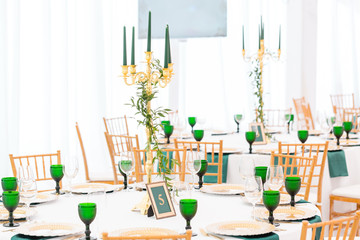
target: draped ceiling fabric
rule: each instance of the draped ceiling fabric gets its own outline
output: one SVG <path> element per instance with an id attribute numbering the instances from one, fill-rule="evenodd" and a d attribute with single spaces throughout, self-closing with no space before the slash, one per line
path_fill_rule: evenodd
<path id="1" fill-rule="evenodd" d="M 111 117 L 125 114 L 132 115 L 133 111 L 124 105 L 136 91 L 136 86 L 129 87 L 117 76 L 121 73 L 122 57 L 122 27 L 126 24 L 129 37 L 130 28 L 137 25 L 137 1 L 123 0 L 66 0 L 62 1 L 48 0 L 0 0 L 0 146 L 1 176 L 10 172 L 8 153 L 25 154 L 62 151 L 64 157 L 71 153 L 79 153 L 74 123 L 78 121 L 82 132 L 89 163 L 91 169 L 102 169 L 108 167 L 110 162 L 103 133 L 105 129 L 102 120 L 104 116 Z M 248 0 L 228 0 L 228 25 L 226 38 L 206 38 L 172 39 L 172 57 L 175 64 L 175 75 L 172 82 L 166 89 L 160 89 L 159 98 L 152 104 L 178 109 L 183 118 L 193 115 L 206 117 L 206 128 L 235 130 L 232 114 L 242 112 L 246 116 L 241 127 L 243 131 L 254 118 L 254 105 L 253 88 L 249 77 L 249 65 L 242 60 L 242 40 L 241 27 L 245 25 L 245 44 L 247 54 L 256 53 L 260 15 L 265 23 L 265 45 L 272 50 L 278 50 L 278 25 L 282 26 L 282 50 L 283 60 L 279 62 L 269 61 L 264 68 L 265 108 L 284 108 L 292 106 L 291 97 L 307 93 L 296 86 L 300 85 L 302 68 L 298 66 L 300 46 L 303 39 L 295 37 L 306 30 L 306 26 L 301 26 L 294 12 L 301 11 L 301 0 L 252 1 Z M 319 28 L 326 25 L 319 33 L 318 41 L 325 42 L 318 54 L 319 83 L 326 81 L 327 92 L 316 88 L 317 96 L 326 99 L 331 89 L 338 89 L 338 76 L 353 84 L 342 90 L 347 91 L 355 85 L 357 75 L 359 50 L 355 44 L 359 37 L 359 26 L 359 14 L 355 9 L 357 1 L 332 0 L 333 9 L 340 5 L 337 31 L 325 37 L 335 19 L 329 24 L 319 21 Z M 164 39 L 152 40 L 153 55 L 162 61 L 164 53 Z M 139 39 L 136 43 L 136 62 L 142 67 L 146 42 Z M 326 8 L 318 7 L 319 15 L 324 14 Z M 332 54 L 329 50 L 338 45 L 338 51 Z M 345 53 L 349 64 L 341 60 Z M 328 4 L 326 0 L 319 0 L 319 4 Z M 343 30 L 350 34 L 344 39 Z M 357 51 L 350 52 L 352 45 Z M 343 68 L 335 69 L 338 63 Z M 166 26 L 152 26 L 160 29 Z M 340 24 L 348 24 L 343 29 Z M 287 39 L 291 39 L 290 49 Z M 316 103 L 321 105 L 318 98 Z"/>

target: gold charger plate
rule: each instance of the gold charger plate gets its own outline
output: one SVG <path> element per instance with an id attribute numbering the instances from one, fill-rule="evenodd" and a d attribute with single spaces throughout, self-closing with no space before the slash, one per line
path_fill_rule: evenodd
<path id="1" fill-rule="evenodd" d="M 120 186 L 108 184 L 98 183 L 85 183 L 83 184 L 76 184 L 71 186 L 71 192 L 77 194 L 81 194 L 94 193 L 104 191 L 108 193 L 108 192 L 112 192 L 121 188 Z"/>
<path id="2" fill-rule="evenodd" d="M 340 146 L 360 146 L 360 142 L 359 141 L 351 140 L 340 140 Z"/>
<path id="3" fill-rule="evenodd" d="M 275 230 L 275 226 L 265 222 L 247 221 L 227 221 L 225 222 L 215 223 L 207 226 L 206 229 L 209 232 L 216 234 L 231 236 L 249 236 L 266 234 L 271 232 Z"/>
<path id="4" fill-rule="evenodd" d="M 110 233 L 109 234 L 110 238 L 112 236 L 124 236 L 128 237 L 145 236 L 161 236 L 174 235 L 178 234 L 176 231 L 168 229 L 163 228 L 147 227 L 140 227 L 138 228 L 133 228 L 117 230 Z"/>
<path id="5" fill-rule="evenodd" d="M 277 208 L 276 209 L 273 214 L 274 216 L 274 220 L 283 221 L 300 220 L 304 219 L 308 219 L 315 216 L 316 215 L 316 211 L 315 209 L 304 206 L 296 206 L 295 204 L 295 208 L 292 208 L 288 206 L 281 206 Z M 255 216 L 262 219 L 268 219 L 269 213 L 267 209 L 265 208 L 259 208 L 255 210 Z"/>
<path id="6" fill-rule="evenodd" d="M 15 220 L 19 220 L 26 219 L 26 217 L 31 217 L 35 215 L 36 214 L 36 210 L 32 208 L 29 208 L 27 212 L 26 208 L 20 207 L 19 207 L 15 209 L 14 214 L 14 218 Z M 2 205 L 0 207 L 0 221 L 7 221 L 9 216 L 7 209 Z"/>
<path id="7" fill-rule="evenodd" d="M 28 236 L 47 237 L 51 237 L 62 236 L 71 235 L 79 233 L 83 231 L 83 226 L 71 223 L 29 223 L 31 224 L 26 224 L 19 226 L 21 227 L 16 230 L 17 233 L 22 234 Z"/>
<path id="8" fill-rule="evenodd" d="M 291 196 L 287 194 L 280 194 L 280 201 L 279 205 L 286 205 L 290 204 L 291 198 Z M 303 199 L 303 198 L 299 196 L 295 196 L 295 202 L 297 202 Z M 256 204 L 263 205 L 263 201 L 262 198 L 259 203 Z"/>
<path id="9" fill-rule="evenodd" d="M 226 195 L 230 195 L 243 194 L 244 192 L 244 186 L 239 184 L 215 184 L 213 185 L 209 185 L 203 186 L 200 190 L 201 192 L 206 193 L 213 194 Z"/>
<path id="10" fill-rule="evenodd" d="M 49 202 L 54 201 L 58 199 L 58 195 L 53 194 L 39 193 L 34 200 L 31 201 L 31 204 L 37 204 Z M 21 199 L 20 197 L 20 203 L 24 204 L 24 203 Z"/>

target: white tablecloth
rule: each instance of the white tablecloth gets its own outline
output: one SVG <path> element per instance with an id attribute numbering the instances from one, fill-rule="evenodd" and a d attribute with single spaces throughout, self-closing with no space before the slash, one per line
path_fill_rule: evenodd
<path id="1" fill-rule="evenodd" d="M 36 206 L 37 214 L 34 218 L 34 221 L 66 222 L 83 225 L 78 216 L 77 204 L 81 202 L 95 202 L 98 206 L 98 213 L 95 220 L 90 227 L 93 235 L 96 236 L 104 231 L 110 231 L 118 229 L 137 227 L 159 227 L 171 229 L 180 232 L 185 232 L 185 221 L 180 212 L 178 205 L 174 205 L 176 210 L 177 216 L 159 220 L 154 217 L 149 218 L 131 210 L 135 203 L 139 202 L 145 194 L 144 192 L 116 192 L 100 196 L 93 196 L 79 195 L 71 197 L 62 196 L 56 201 Z M 191 222 L 192 229 L 199 235 L 193 239 L 211 239 L 200 235 L 199 228 L 204 228 L 209 224 L 221 221 L 236 220 L 250 220 L 251 216 L 252 206 L 239 196 L 220 196 L 207 194 L 196 192 L 191 196 L 198 200 L 198 210 L 196 215 Z M 282 240 L 291 239 L 295 239 L 294 236 L 300 236 L 301 227 L 301 223 L 281 223 L 280 229 L 287 229 L 283 231 L 276 232 Z M 15 234 L 11 232 L 1 232 L 7 228 L 0 226 L 0 240 L 10 239 Z M 312 208 L 317 209 L 316 207 L 310 204 L 306 204 Z"/>
<path id="2" fill-rule="evenodd" d="M 239 148 L 243 150 L 243 154 L 229 154 L 227 176 L 227 183 L 241 183 L 241 178 L 239 172 L 239 167 L 246 168 L 250 161 L 254 161 L 255 166 L 269 166 L 270 162 L 270 155 L 248 154 L 248 143 L 246 142 L 244 133 L 235 134 L 220 136 L 213 136 L 205 140 L 216 141 L 222 139 L 224 142 L 224 147 Z M 344 149 L 349 177 L 343 177 L 329 178 L 328 162 L 326 161 L 323 179 L 322 192 L 322 220 L 329 220 L 329 196 L 334 189 L 339 187 L 346 186 L 353 184 L 360 184 L 360 176 L 359 172 L 360 166 L 360 147 L 344 147 Z M 299 143 L 295 131 L 290 135 L 287 134 L 275 135 L 276 141 L 280 141 L 284 143 Z M 253 151 L 259 150 L 274 149 L 277 153 L 278 146 L 278 142 L 275 142 L 264 145 L 253 145 Z M 340 210 L 346 211 L 351 209 L 355 210 L 355 205 L 334 203 L 336 210 Z M 316 137 L 310 136 L 306 143 L 324 143 L 327 139 L 324 137 Z M 336 140 L 330 140 L 332 145 Z"/>

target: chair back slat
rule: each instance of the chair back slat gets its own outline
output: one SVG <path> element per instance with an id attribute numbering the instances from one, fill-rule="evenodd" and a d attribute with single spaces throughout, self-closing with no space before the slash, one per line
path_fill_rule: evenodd
<path id="1" fill-rule="evenodd" d="M 329 143 L 327 140 L 325 143 L 311 143 L 299 144 L 293 143 L 287 144 L 280 142 L 278 144 L 278 153 L 288 155 L 292 154 L 296 156 L 299 156 L 311 158 L 314 156 L 318 157 L 314 168 L 314 172 L 312 178 L 311 189 L 316 188 L 317 190 L 317 200 L 316 204 L 321 211 L 322 193 L 322 183 L 324 168 L 326 161 Z"/>
<path id="2" fill-rule="evenodd" d="M 138 135 L 133 136 L 123 135 L 112 135 L 106 132 L 105 133 L 105 137 L 107 144 L 110 156 L 111 163 L 114 176 L 114 184 L 118 184 L 119 182 L 119 177 L 121 174 L 119 170 L 118 169 L 117 164 L 115 161 L 115 156 L 119 156 L 121 152 L 129 151 L 133 152 L 134 148 L 139 148 L 139 144 Z M 135 173 L 133 173 L 133 176 L 135 176 Z"/>
<path id="3" fill-rule="evenodd" d="M 184 148 L 184 147 L 190 152 L 194 152 L 205 151 L 205 160 L 207 160 L 209 166 L 217 166 L 217 170 L 216 174 L 205 173 L 205 176 L 217 176 L 217 183 L 220 184 L 222 183 L 223 153 L 223 139 L 218 142 L 205 142 L 183 141 L 179 141 L 175 138 L 174 141 L 175 148 Z M 217 163 L 216 160 L 216 153 L 217 155 Z M 209 159 L 209 154 L 211 157 L 211 159 Z M 191 174 L 187 172 L 186 174 Z"/>
<path id="4" fill-rule="evenodd" d="M 186 148 L 173 148 L 171 149 L 161 149 L 163 156 L 167 158 L 168 162 L 167 163 L 167 168 L 171 169 L 170 175 L 177 176 L 179 181 L 185 181 L 185 174 L 186 152 Z M 147 175 L 146 170 L 146 160 L 148 156 L 147 150 L 143 149 L 134 148 L 134 154 L 136 163 L 135 166 L 136 181 L 138 182 L 147 181 L 143 178 Z M 151 150 L 152 155 L 153 163 L 152 175 L 159 175 L 161 172 L 159 161 L 163 161 L 163 159 L 157 159 L 157 150 Z"/>
<path id="5" fill-rule="evenodd" d="M 330 95 L 333 111 L 336 117 L 338 117 L 338 119 L 342 119 L 343 118 L 342 113 L 343 115 L 343 110 L 347 108 L 354 108 L 355 106 L 354 93 L 350 94 L 338 94 Z"/>
<path id="6" fill-rule="evenodd" d="M 360 132 L 360 108 L 345 108 L 344 107 L 342 116 L 343 116 L 342 120 L 343 122 L 347 121 L 352 122 L 353 126 L 352 132 L 356 132 L 354 133 Z"/>
<path id="7" fill-rule="evenodd" d="M 103 120 L 105 125 L 106 132 L 111 135 L 125 135 L 129 136 L 129 131 L 128 127 L 127 118 L 125 114 L 123 117 L 109 118 L 105 118 L 104 116 Z"/>
<path id="8" fill-rule="evenodd" d="M 273 151 L 271 154 L 271 165 L 279 165 L 283 167 L 284 171 L 284 178 L 291 176 L 301 177 L 301 186 L 305 191 L 305 193 L 299 193 L 298 196 L 303 196 L 306 201 L 308 200 L 309 196 L 312 179 L 313 174 L 315 165 L 317 161 L 317 156 L 313 156 L 312 158 L 293 155 L 275 154 Z M 275 162 L 275 158 L 277 158 L 277 163 Z"/>
<path id="9" fill-rule="evenodd" d="M 321 232 L 320 236 L 318 240 L 331 239 L 339 240 L 340 239 L 354 239 L 359 226 L 360 212 L 359 210 L 355 215 L 348 217 L 340 218 L 329 221 L 322 222 L 310 224 L 306 220 L 302 222 L 302 227 L 300 240 L 307 240 L 307 233 L 310 228 L 312 231 L 311 240 L 316 240 L 316 233 L 319 228 L 321 228 Z M 327 230 L 328 232 L 328 237 L 324 237 Z"/>
<path id="10" fill-rule="evenodd" d="M 305 129 L 310 130 L 315 128 L 313 119 L 311 111 L 310 104 L 306 102 L 305 98 L 303 97 L 298 99 L 293 99 L 293 101 L 295 108 L 297 119 L 298 125 L 298 129 Z"/>
<path id="11" fill-rule="evenodd" d="M 264 114 L 264 118 L 267 127 L 285 127 L 286 125 L 285 114 L 291 114 L 292 112 L 292 108 L 287 108 L 289 109 L 265 109 L 263 110 Z M 255 112 L 256 116 L 258 115 L 258 111 L 256 109 Z"/>
<path id="12" fill-rule="evenodd" d="M 61 164 L 60 150 L 56 152 L 58 153 L 45 154 L 31 155 L 19 156 L 15 156 L 12 154 L 9 155 L 13 173 L 14 177 L 15 176 L 19 175 L 17 171 L 20 166 L 29 166 L 32 170 L 35 176 L 34 176 L 36 181 L 45 181 L 52 180 L 52 178 L 50 172 L 50 166 L 55 163 L 53 163 L 53 158 L 56 159 L 56 164 Z M 45 190 L 39 190 L 41 191 L 45 191 L 50 189 L 43 189 Z"/>

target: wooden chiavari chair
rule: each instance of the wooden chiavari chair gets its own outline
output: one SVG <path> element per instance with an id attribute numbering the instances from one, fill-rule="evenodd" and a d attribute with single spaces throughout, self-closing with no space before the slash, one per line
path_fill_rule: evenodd
<path id="1" fill-rule="evenodd" d="M 268 127 L 282 127 L 286 126 L 285 114 L 291 114 L 292 112 L 292 108 L 287 108 L 289 109 L 264 109 L 264 116 L 267 128 Z M 257 117 L 258 112 L 256 111 L 255 112 Z"/>
<path id="2" fill-rule="evenodd" d="M 170 175 L 178 175 L 180 181 L 185 181 L 185 173 L 186 153 L 186 148 L 175 148 L 173 149 L 162 149 L 163 155 L 168 159 L 168 163 L 167 167 L 172 170 Z M 143 179 L 146 174 L 146 168 L 147 150 L 143 149 L 134 148 L 135 162 L 136 160 L 135 170 L 136 178 L 137 182 L 142 182 L 147 180 Z M 163 161 L 163 159 L 158 159 L 153 163 L 152 175 L 158 175 L 161 170 L 159 165 L 159 161 Z M 153 158 L 155 158 L 156 154 L 156 150 L 152 150 Z"/>
<path id="3" fill-rule="evenodd" d="M 310 104 L 306 102 L 304 97 L 297 99 L 293 99 L 294 104 L 296 112 L 299 128 L 304 129 L 311 130 L 315 129 L 314 123 L 311 111 Z"/>
<path id="4" fill-rule="evenodd" d="M 35 176 L 34 176 L 36 181 L 42 181 L 40 182 L 46 181 L 53 180 L 50 173 L 50 166 L 54 164 L 61 164 L 61 161 L 60 152 L 58 149 L 57 153 L 43 154 L 32 155 L 18 156 L 13 156 L 13 154 L 9 154 L 13 174 L 16 178 L 17 174 L 17 169 L 21 166 L 29 166 L 32 170 Z M 40 190 L 40 192 L 50 190 L 55 188 L 50 188 L 52 189 L 48 189 Z"/>
<path id="5" fill-rule="evenodd" d="M 115 135 L 125 135 L 129 136 L 129 132 L 127 118 L 125 114 L 123 117 L 109 118 L 103 118 L 105 126 L 106 131 L 108 134 Z"/>
<path id="6" fill-rule="evenodd" d="M 305 240 L 310 239 L 306 236 L 309 229 L 313 229 L 312 230 L 311 240 L 316 240 L 316 230 L 321 228 L 321 232 L 319 240 L 330 239 L 336 240 L 343 239 L 343 240 L 347 239 L 351 240 L 355 239 L 356 234 L 359 224 L 360 212 L 356 212 L 356 215 L 349 217 L 323 222 L 310 224 L 306 220 L 302 222 L 302 227 L 300 240 Z M 325 237 L 325 232 L 328 231 L 327 237 Z"/>
<path id="7" fill-rule="evenodd" d="M 359 195 L 360 189 L 360 185 L 349 185 L 351 186 L 342 187 L 334 189 L 330 195 L 330 217 L 329 215 L 330 220 L 334 218 L 334 217 L 345 216 L 353 215 L 355 212 L 360 210 L 360 193 Z M 334 202 L 336 201 L 345 202 L 349 203 L 356 204 L 356 208 L 354 211 L 342 212 L 336 212 L 334 209 Z"/>
<path id="8" fill-rule="evenodd" d="M 339 116 L 341 120 L 342 118 L 343 109 L 348 108 L 355 108 L 354 93 L 350 94 L 340 94 L 330 95 L 331 100 L 334 114 L 336 115 L 334 116 Z"/>
<path id="9" fill-rule="evenodd" d="M 347 108 L 343 109 L 343 122 L 348 121 L 349 121 L 353 123 L 353 128 L 352 132 L 360 132 L 360 108 Z"/>
<path id="10" fill-rule="evenodd" d="M 271 154 L 271 165 L 279 165 L 283 167 L 284 171 L 284 177 L 301 177 L 301 187 L 304 193 L 298 193 L 297 196 L 303 196 L 305 201 L 308 201 L 311 187 L 315 164 L 317 163 L 317 156 L 310 157 L 306 157 L 291 155 L 275 154 L 273 151 Z M 277 158 L 277 163 L 275 162 L 275 158 Z"/>
<path id="11" fill-rule="evenodd" d="M 208 166 L 213 166 L 217 167 L 217 172 L 213 173 L 208 172 L 203 176 L 216 176 L 218 185 L 222 183 L 223 153 L 223 139 L 218 142 L 203 142 L 183 141 L 179 141 L 176 139 L 174 139 L 174 142 L 175 148 L 187 147 L 188 151 L 205 151 L 205 158 L 208 162 Z M 217 161 L 216 163 L 216 159 L 215 154 L 217 154 Z M 211 157 L 211 159 L 209 159 L 209 158 L 209 153 Z"/>
<path id="12" fill-rule="evenodd" d="M 167 239 L 178 240 L 191 240 L 192 235 L 192 231 L 191 230 L 187 230 L 185 234 L 165 235 L 154 235 L 148 236 L 142 235 L 140 234 L 133 237 L 125 236 L 113 236 L 109 237 L 109 234 L 106 232 L 105 231 L 102 235 L 102 239 L 105 240 L 143 240 L 147 239 L 156 240 L 163 240 Z"/>
<path id="13" fill-rule="evenodd" d="M 120 172 L 119 172 L 117 164 L 115 161 L 115 157 L 120 155 L 120 153 L 130 151 L 134 152 L 134 148 L 139 148 L 139 144 L 138 135 L 133 136 L 121 135 L 110 135 L 109 133 L 105 132 L 105 136 L 110 156 L 112 167 L 114 178 L 114 183 L 117 184 L 119 183 L 119 176 L 121 176 Z"/>
<path id="14" fill-rule="evenodd" d="M 78 123 L 76 121 L 76 128 L 77 134 L 79 141 L 83 158 L 85 171 L 85 177 L 87 182 L 94 183 L 114 183 L 114 179 L 112 176 L 111 171 L 109 175 L 109 173 L 96 173 L 96 175 L 90 177 L 86 154 L 82 138 L 79 127 Z"/>
<path id="15" fill-rule="evenodd" d="M 317 188 L 317 192 L 316 205 L 321 212 L 322 196 L 322 183 L 324 168 L 326 162 L 329 143 L 327 140 L 325 143 L 317 143 L 311 144 L 313 143 L 303 144 L 285 144 L 281 142 L 278 143 L 278 154 L 284 154 L 288 155 L 292 154 L 296 156 L 299 156 L 311 158 L 316 155 L 318 158 L 314 168 L 314 173 L 312 177 L 312 182 L 310 188 Z M 318 156 L 322 154 L 320 159 Z"/>

